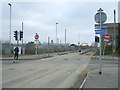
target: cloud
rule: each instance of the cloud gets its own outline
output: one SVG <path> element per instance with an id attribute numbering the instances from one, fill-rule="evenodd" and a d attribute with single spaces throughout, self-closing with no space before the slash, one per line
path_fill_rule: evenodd
<path id="1" fill-rule="evenodd" d="M 112 22 L 113 20 L 113 13 L 112 15 L 113 10 L 119 8 L 115 5 L 117 5 L 117 3 L 111 3 L 105 2 L 107 3 L 91 2 L 12 2 L 12 35 L 11 33 L 12 38 L 12 42 L 15 43 L 15 41 L 13 35 L 13 31 L 16 30 L 20 31 L 22 27 L 21 28 L 22 21 L 24 24 L 24 42 L 33 41 L 34 41 L 34 36 L 36 32 L 40 35 L 40 41 L 42 42 L 46 42 L 49 35 L 51 39 L 55 41 L 56 26 L 56 22 L 60 23 L 57 26 L 58 37 L 63 43 L 64 39 L 64 31 L 66 28 L 67 32 L 67 42 L 72 42 L 77 43 L 79 40 L 79 35 L 80 33 L 81 42 L 86 42 L 90 43 L 94 42 L 94 23 L 95 25 L 94 16 L 95 14 L 101 6 L 106 13 L 108 17 L 107 22 Z M 3 32 L 1 33 L 6 34 L 6 35 L 4 39 L 8 40 L 9 36 L 9 9 L 8 2 L 7 4 L 6 2 L 2 4 L 2 11 L 3 9 L 2 16 L 3 26 L 2 30 Z"/>

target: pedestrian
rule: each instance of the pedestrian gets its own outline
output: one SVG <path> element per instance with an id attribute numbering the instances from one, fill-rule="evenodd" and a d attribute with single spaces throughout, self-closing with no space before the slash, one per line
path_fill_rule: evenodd
<path id="1" fill-rule="evenodd" d="M 82 48 L 79 48 L 79 52 L 83 51 L 82 50 Z"/>
<path id="2" fill-rule="evenodd" d="M 81 55 L 82 53 L 82 48 L 79 48 L 79 51 Z"/>
<path id="3" fill-rule="evenodd" d="M 14 59 L 13 63 L 15 63 L 15 60 L 19 59 L 18 58 L 19 48 L 17 47 L 15 47 L 14 52 Z"/>

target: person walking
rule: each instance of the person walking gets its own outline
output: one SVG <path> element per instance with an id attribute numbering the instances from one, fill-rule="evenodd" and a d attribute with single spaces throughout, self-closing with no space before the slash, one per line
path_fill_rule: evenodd
<path id="1" fill-rule="evenodd" d="M 14 52 L 14 59 L 13 63 L 15 63 L 15 60 L 19 59 L 18 58 L 19 48 L 17 47 L 15 47 Z"/>

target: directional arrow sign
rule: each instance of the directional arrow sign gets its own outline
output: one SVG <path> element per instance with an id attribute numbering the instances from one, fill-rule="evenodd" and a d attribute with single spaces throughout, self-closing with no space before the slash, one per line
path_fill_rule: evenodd
<path id="1" fill-rule="evenodd" d="M 101 34 L 102 35 L 107 34 L 107 29 L 98 29 L 100 30 L 95 30 L 95 34 Z"/>

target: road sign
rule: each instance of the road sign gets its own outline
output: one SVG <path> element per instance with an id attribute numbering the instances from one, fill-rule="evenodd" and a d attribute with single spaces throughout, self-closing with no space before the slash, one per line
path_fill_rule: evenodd
<path id="1" fill-rule="evenodd" d="M 111 41 L 109 44 L 108 42 L 108 45 L 112 45 Z"/>
<path id="2" fill-rule="evenodd" d="M 39 35 L 35 35 L 35 39 L 39 39 Z"/>
<path id="3" fill-rule="evenodd" d="M 109 40 L 108 39 L 104 39 L 104 41 L 109 42 Z"/>
<path id="4" fill-rule="evenodd" d="M 96 13 L 95 17 L 95 21 L 96 23 L 100 23 L 100 20 L 102 24 L 103 23 L 107 20 L 107 15 L 103 12 L 98 12 L 99 13 Z M 100 13 L 101 13 L 101 21 L 100 18 Z"/>
<path id="5" fill-rule="evenodd" d="M 39 43 L 34 43 L 34 45 L 39 45 Z"/>
<path id="6" fill-rule="evenodd" d="M 110 39 L 110 35 L 108 34 L 106 34 L 105 37 L 105 39 Z"/>
<path id="7" fill-rule="evenodd" d="M 101 34 L 102 35 L 107 34 L 107 29 L 97 29 L 99 30 L 95 30 L 95 34 Z"/>
<path id="8" fill-rule="evenodd" d="M 99 24 L 95 24 L 95 29 L 101 29 L 99 28 L 105 29 L 109 27 L 106 25 L 101 25 L 101 28 Z"/>

